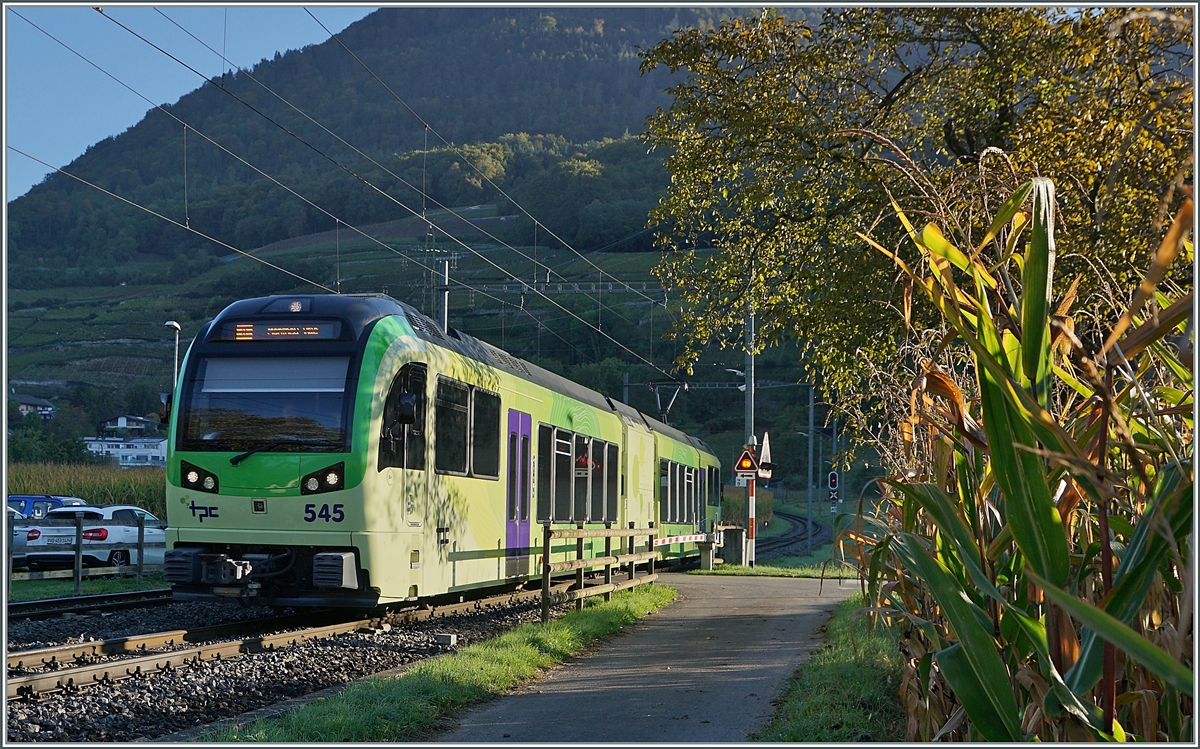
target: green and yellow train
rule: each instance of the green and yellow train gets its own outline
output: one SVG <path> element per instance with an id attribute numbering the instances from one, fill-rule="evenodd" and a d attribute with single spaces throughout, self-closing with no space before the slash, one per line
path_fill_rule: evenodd
<path id="1" fill-rule="evenodd" d="M 172 401 L 167 476 L 168 548 L 164 573 L 178 601 L 226 598 L 265 605 L 366 607 L 516 583 L 541 576 L 542 522 L 561 527 L 658 527 L 656 546 L 664 560 L 697 554 L 696 542 L 719 513 L 720 462 L 702 442 L 604 396 L 453 329 L 444 331 L 413 308 L 384 295 L 267 296 L 235 302 L 201 330 L 187 352 Z M 573 540 L 551 551 L 555 562 L 575 553 Z"/>

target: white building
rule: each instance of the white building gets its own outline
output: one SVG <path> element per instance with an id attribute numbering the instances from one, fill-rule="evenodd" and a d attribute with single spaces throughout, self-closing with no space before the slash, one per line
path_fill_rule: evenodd
<path id="1" fill-rule="evenodd" d="M 109 419 L 101 425 L 101 429 L 106 431 L 113 430 L 125 430 L 132 435 L 139 435 L 144 433 L 149 430 L 151 431 L 156 430 L 160 426 L 159 422 L 150 419 L 128 415 L 120 415 Z"/>
<path id="2" fill-rule="evenodd" d="M 122 467 L 157 466 L 165 466 L 167 453 L 167 438 L 150 438 L 128 439 L 116 437 L 83 437 L 82 439 L 92 453 L 106 457 Z"/>

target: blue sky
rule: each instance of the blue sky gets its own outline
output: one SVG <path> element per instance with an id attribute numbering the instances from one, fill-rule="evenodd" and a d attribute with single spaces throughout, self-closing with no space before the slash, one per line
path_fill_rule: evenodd
<path id="1" fill-rule="evenodd" d="M 247 68 L 276 53 L 326 41 L 326 32 L 299 6 L 247 7 L 186 7 L 169 5 L 103 8 L 104 16 L 87 6 L 24 6 L 12 3 L 4 8 L 5 143 L 62 168 L 94 143 L 128 129 L 142 119 L 151 106 L 22 19 L 19 13 L 157 104 L 172 103 L 204 82 L 195 74 L 103 16 L 117 20 L 211 78 L 222 74 L 222 59 L 170 23 L 156 8 L 229 59 L 232 64 Z M 48 171 L 45 167 L 5 148 L 5 201 L 11 201 L 42 180 Z M 374 6 L 308 6 L 314 15 L 335 33 L 374 10 Z"/>

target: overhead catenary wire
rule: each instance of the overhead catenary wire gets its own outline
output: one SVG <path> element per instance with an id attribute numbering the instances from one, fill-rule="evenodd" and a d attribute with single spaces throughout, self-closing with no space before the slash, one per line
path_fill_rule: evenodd
<path id="1" fill-rule="evenodd" d="M 323 214 L 357 232 L 365 238 L 394 253 L 406 257 L 398 250 L 328 211 L 286 185 L 270 174 L 251 163 L 189 124 L 160 104 L 156 104 L 150 99 L 99 65 L 20 14 L 10 8 L 11 12 L 29 23 L 48 37 L 132 93 L 145 101 L 159 111 L 183 125 L 185 132 L 189 129 L 217 148 Z M 429 267 L 414 259 L 414 263 L 428 270 L 433 270 Z"/>
<path id="2" fill-rule="evenodd" d="M 123 87 L 174 119 L 241 163 L 250 168 L 333 219 L 339 224 L 344 224 L 393 253 L 400 254 L 397 250 L 340 219 L 280 182 L 272 176 L 189 125 L 161 105 L 157 105 L 129 85 L 14 10 L 16 15 Z M 340 277 L 338 292 L 332 289 L 203 233 L 188 226 L 181 224 L 137 203 L 48 163 L 10 145 L 11 150 L 127 204 L 240 254 L 252 258 L 260 263 L 324 290 L 340 294 Z M 525 314 L 533 319 L 538 326 L 539 333 L 543 327 L 577 352 L 583 354 L 577 346 L 546 325 L 522 305 L 513 304 L 487 292 L 455 279 L 457 285 Z M 413 259 L 414 264 L 432 271 L 431 267 Z M 570 313 L 567 317 L 576 317 Z"/>
<path id="3" fill-rule="evenodd" d="M 425 171 L 423 166 L 423 186 L 421 190 L 366 153 L 347 141 L 298 107 L 270 87 L 256 78 L 253 74 L 225 58 L 226 64 L 236 69 L 250 80 L 287 106 L 345 146 L 402 184 L 420 195 L 422 200 L 421 219 L 426 219 L 426 200 L 458 219 L 471 226 L 489 239 L 513 251 L 523 258 L 534 263 L 535 267 L 539 264 L 536 258 L 530 258 L 529 255 L 510 245 L 449 207 L 430 197 L 424 189 L 424 181 Z M 415 214 L 412 209 L 377 187 L 368 180 L 349 169 L 315 147 L 305 141 L 287 128 L 279 124 L 259 110 L 231 92 L 226 87 L 221 87 L 222 91 L 229 94 L 253 111 L 279 127 L 286 132 L 301 141 L 333 163 L 377 191 L 382 195 Z M 115 19 L 101 11 L 104 17 L 191 71 L 203 79 L 203 75 L 163 49 Z M 217 55 L 216 50 L 179 23 L 166 14 L 159 8 L 154 9 L 167 20 L 205 48 Z M 470 251 L 474 252 L 473 248 L 451 236 L 449 232 L 426 220 L 427 229 L 431 230 L 435 228 Z M 423 158 L 427 158 L 427 144 L 428 132 L 432 130 L 439 138 L 445 139 L 422 120 L 425 125 L 426 148 Z M 605 307 L 610 312 L 631 324 L 634 324 L 614 309 Z M 569 280 L 560 273 L 554 271 L 557 276 L 565 281 Z M 541 264 L 546 267 L 548 273 L 552 270 L 549 265 Z M 594 263 L 584 258 L 586 262 L 597 268 Z M 467 160 L 456 148 L 455 152 Z M 535 234 L 539 222 L 535 221 Z M 624 283 L 619 279 L 614 279 L 617 283 Z M 549 231 L 549 227 L 541 226 Z M 551 231 L 552 236 L 558 237 Z"/>
<path id="4" fill-rule="evenodd" d="M 415 216 L 420 214 L 383 190 L 370 181 L 240 97 L 228 88 L 218 86 L 194 68 L 119 21 L 97 9 L 104 17 L 145 43 L 233 98 L 264 119 L 353 177 Z M 297 112 L 354 151 L 386 171 L 407 187 L 415 191 L 415 187 L 350 144 L 272 90 L 256 80 L 247 72 L 235 65 L 242 72 Z M 665 370 L 616 339 L 556 302 L 548 296 L 532 289 L 550 304 L 562 310 L 594 330 L 636 358 L 669 377 Z M 474 254 L 486 263 L 511 276 L 512 273 L 437 225 L 432 225 L 448 239 Z M 520 251 L 493 237 L 485 230 L 484 234 L 524 256 Z M 188 31 L 164 14 L 163 16 L 194 38 Z M 434 204 L 457 216 L 453 211 L 432 199 Z M 215 53 L 208 45 L 197 39 L 202 44 Z"/>
<path id="5" fill-rule="evenodd" d="M 535 223 L 535 229 L 540 222 L 480 169 L 464 154 L 425 120 L 344 43 L 337 34 L 331 31 L 306 7 L 305 12 L 362 67 L 423 125 L 427 132 L 431 131 L 457 155 L 469 164 L 476 173 Z M 549 227 L 541 224 L 552 237 L 595 269 L 603 276 L 605 271 L 560 237 Z M 630 287 L 629 291 L 637 292 Z"/>
<path id="6" fill-rule="evenodd" d="M 339 293 L 326 286 L 254 255 L 181 223 L 104 188 L 63 169 L 55 166 L 12 145 L 7 145 L 8 149 L 42 165 L 51 170 L 62 174 L 102 193 L 196 235 L 306 283 L 331 293 Z M 576 351 L 582 353 L 578 347 L 544 324 L 527 309 L 461 283 L 465 287 L 505 306 L 510 307 L 531 317 L 536 322 Z"/>
<path id="7" fill-rule="evenodd" d="M 44 29 L 10 8 L 13 13 L 51 39 L 129 91 L 181 124 L 207 141 L 230 156 L 337 222 L 335 226 L 343 224 L 384 248 L 407 259 L 401 252 L 343 220 L 301 195 L 266 172 L 188 124 L 162 106 L 158 105 L 114 75 Z M 163 216 L 141 205 L 53 166 L 31 155 L 10 146 L 12 150 L 130 205 L 190 231 L 195 234 L 301 280 L 328 291 L 340 294 L 340 278 L 338 282 L 339 291 L 336 291 L 223 242 Z M 477 289 L 460 281 L 454 280 L 461 286 L 506 306 L 519 307 L 483 290 Z M 432 272 L 433 268 L 413 259 L 414 264 Z M 334 240 L 338 244 L 340 256 L 340 241 Z"/>
<path id="8" fill-rule="evenodd" d="M 7 145 L 8 149 L 53 170 L 129 205 L 228 249 L 255 260 L 262 264 L 331 293 L 335 293 L 333 289 L 329 288 L 318 282 L 281 267 L 188 226 L 104 188 L 21 150 L 11 145 Z"/>

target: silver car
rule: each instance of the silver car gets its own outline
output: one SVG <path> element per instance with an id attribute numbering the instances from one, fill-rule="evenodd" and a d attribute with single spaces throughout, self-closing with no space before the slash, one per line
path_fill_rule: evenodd
<path id="1" fill-rule="evenodd" d="M 27 526 L 28 520 L 24 514 L 8 506 L 8 517 L 14 521 L 12 536 L 9 541 L 12 552 L 13 567 L 26 566 Z"/>

